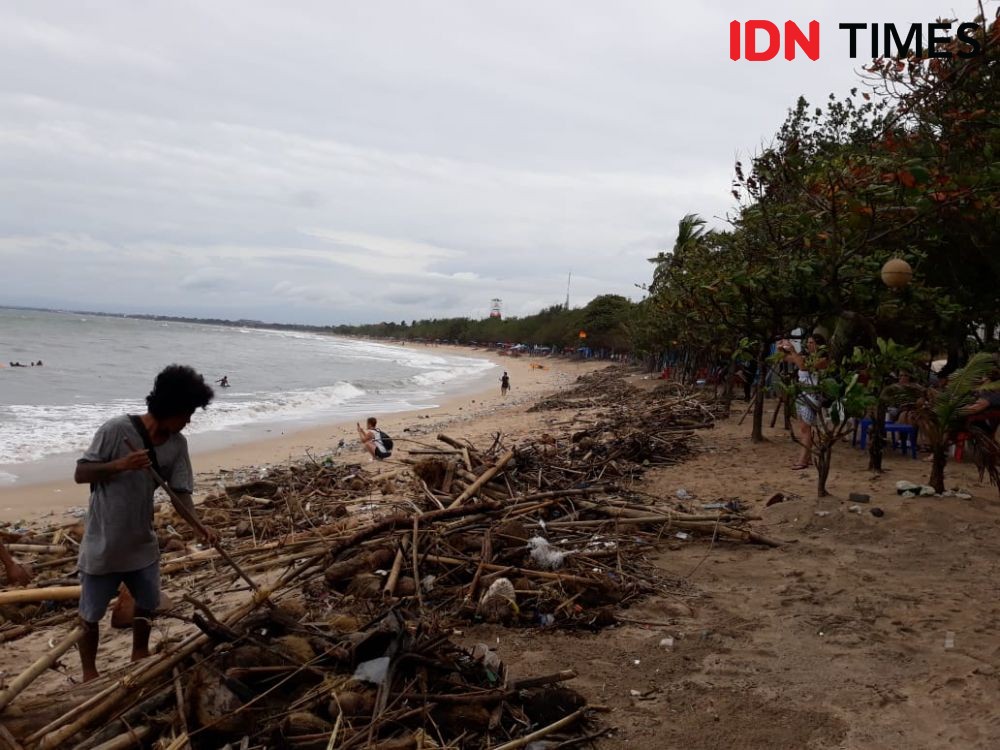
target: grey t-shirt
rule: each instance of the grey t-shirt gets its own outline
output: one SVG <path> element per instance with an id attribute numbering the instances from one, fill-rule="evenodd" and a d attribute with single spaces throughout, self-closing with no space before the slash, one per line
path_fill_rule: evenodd
<path id="1" fill-rule="evenodd" d="M 107 481 L 93 485 L 78 562 L 79 570 L 93 575 L 138 570 L 159 560 L 159 546 L 153 526 L 155 481 L 147 470 L 131 470 L 117 474 Z M 127 455 L 131 450 L 126 444 L 126 438 L 137 449 L 142 449 L 143 441 L 126 414 L 106 421 L 97 431 L 89 448 L 78 461 L 82 462 L 105 463 Z M 178 493 L 191 493 L 193 489 L 193 472 L 186 440 L 180 433 L 170 436 L 166 442 L 154 448 L 164 481 Z"/>

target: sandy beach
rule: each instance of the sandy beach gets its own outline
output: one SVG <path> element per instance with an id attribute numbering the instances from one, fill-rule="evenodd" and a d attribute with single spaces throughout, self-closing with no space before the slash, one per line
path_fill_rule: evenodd
<path id="1" fill-rule="evenodd" d="M 386 415 L 375 414 L 381 427 L 404 449 L 407 440 L 455 424 L 466 424 L 488 416 L 522 412 L 524 407 L 540 394 L 557 389 L 581 375 L 605 364 L 565 359 L 500 356 L 495 350 L 442 345 L 423 345 L 410 343 L 410 347 L 423 347 L 429 351 L 480 357 L 494 361 L 498 366 L 494 371 L 497 383 L 488 388 L 446 396 L 436 408 L 399 412 Z M 290 427 L 273 436 L 223 447 L 197 450 L 198 439 L 192 440 L 192 460 L 199 479 L 203 480 L 222 471 L 237 471 L 245 467 L 263 467 L 311 455 L 318 456 L 334 453 L 341 438 L 345 441 L 345 449 L 336 456 L 339 461 L 367 461 L 367 454 L 360 450 L 354 419 L 301 428 Z M 88 500 L 88 489 L 72 482 L 73 458 L 67 456 L 63 477 L 57 474 L 60 468 L 54 468 L 48 480 L 0 486 L 0 523 L 29 522 L 45 517 L 57 519 L 71 509 L 85 508 Z M 511 377 L 512 387 L 506 398 L 501 398 L 498 379 L 504 369 Z M 206 486 L 203 481 L 197 489 L 202 495 Z"/>
<path id="2" fill-rule="evenodd" d="M 681 492 L 694 504 L 739 499 L 759 530 L 782 543 L 776 549 L 699 536 L 667 534 L 646 559 L 668 578 L 682 583 L 685 594 L 653 595 L 622 608 L 618 625 L 595 632 L 468 623 L 455 637 L 466 646 L 491 642 L 513 675 L 577 670 L 571 686 L 607 711 L 600 720 L 607 733 L 595 744 L 603 750 L 659 750 L 670 747 L 788 750 L 896 750 L 901 747 L 991 749 L 1000 741 L 993 704 L 1000 673 L 1000 608 L 996 605 L 997 490 L 980 480 L 972 463 L 948 463 L 948 486 L 964 489 L 972 498 L 903 498 L 895 490 L 896 480 L 925 481 L 930 465 L 897 452 L 887 455 L 884 475 L 870 474 L 865 453 L 845 443 L 835 450 L 829 498 L 815 499 L 815 472 L 788 470 L 796 449 L 781 428 L 766 428 L 766 443 L 752 444 L 737 401 L 734 416 L 696 434 L 697 453 L 688 461 L 646 472 L 635 489 L 671 504 Z M 527 412 L 540 395 L 557 391 L 596 364 L 544 361 L 551 369 L 531 370 L 531 360 L 502 359 L 518 390 L 504 403 L 494 391 L 452 401 L 427 414 L 400 415 L 386 421 L 389 431 L 406 440 L 433 443 L 439 430 L 487 446 L 496 431 L 519 442 L 599 414 L 600 407 Z M 203 484 L 212 482 L 212 471 L 264 466 L 305 452 L 325 452 L 353 426 L 334 425 L 196 457 Z M 61 629 L 55 626 L 0 646 L 0 659 L 13 671 L 24 668 Z M 127 632 L 108 632 L 101 651 L 112 669 L 125 669 Z M 13 492 L 26 504 L 47 502 L 50 513 L 63 508 L 51 485 Z M 75 655 L 65 658 L 66 675 L 50 672 L 36 690 L 64 688 L 77 665 Z M 637 372 L 629 378 L 639 403 L 658 382 Z M 336 460 L 353 461 L 365 458 L 354 448 Z M 852 491 L 869 495 L 867 503 L 848 500 Z M 383 471 L 389 466 L 361 463 L 364 470 Z M 767 505 L 778 492 L 784 501 Z"/>

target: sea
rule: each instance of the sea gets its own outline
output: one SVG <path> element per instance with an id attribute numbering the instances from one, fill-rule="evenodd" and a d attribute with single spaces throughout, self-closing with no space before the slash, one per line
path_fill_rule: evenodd
<path id="1" fill-rule="evenodd" d="M 452 350 L 377 343 L 309 332 L 212 325 L 74 313 L 0 308 L 0 407 L 0 485 L 42 481 L 54 458 L 83 452 L 98 426 L 110 417 L 125 413 L 142 413 L 156 373 L 171 363 L 191 365 L 211 382 L 228 376 L 229 388 L 214 386 L 215 398 L 207 410 L 198 410 L 185 431 L 194 452 L 254 440 L 276 432 L 362 417 L 436 407 L 445 396 L 482 389 L 493 377 L 494 364 L 487 359 L 456 354 Z M 11 362 L 21 362 L 26 367 L 10 367 Z"/>

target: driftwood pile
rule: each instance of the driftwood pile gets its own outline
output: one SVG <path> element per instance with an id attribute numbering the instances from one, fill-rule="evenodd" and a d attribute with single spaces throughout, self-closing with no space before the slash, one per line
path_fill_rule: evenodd
<path id="1" fill-rule="evenodd" d="M 172 623 L 156 657 L 85 686 L 17 699 L 19 694 L 75 643 L 74 630 L 38 664 L 7 683 L 0 696 L 0 747 L 49 748 L 221 748 L 484 748 L 522 748 L 540 737 L 560 741 L 587 736 L 588 709 L 583 698 L 564 684 L 574 672 L 537 676 L 508 674 L 497 655 L 481 644 L 468 649 L 455 644 L 455 633 L 483 621 L 518 627 L 609 627 L 628 603 L 653 592 L 683 597 L 691 590 L 653 567 L 645 558 L 666 536 L 701 534 L 714 539 L 777 544 L 751 530 L 749 519 L 726 507 L 710 511 L 653 500 L 631 489 L 634 478 L 648 466 L 682 460 L 694 450 L 693 429 L 711 426 L 711 416 L 692 398 L 674 393 L 638 397 L 621 381 L 618 402 L 605 398 L 610 389 L 584 383 L 600 394 L 602 411 L 562 422 L 569 427 L 513 443 L 497 433 L 488 448 L 440 434 L 436 443 L 416 444 L 395 468 L 379 473 L 325 459 L 275 469 L 219 488 L 203 501 L 202 517 L 222 533 L 225 548 L 254 586 L 244 584 L 215 549 L 197 550 L 176 517 L 166 512 L 157 515 L 166 597 L 160 621 Z M 16 640 L 73 618 L 78 590 L 70 576 L 80 527 L 64 527 L 18 541 L 37 545 L 36 588 L 0 592 L 0 641 Z M 114 611 L 120 625 L 129 624 L 128 596 L 122 591 Z M 66 671 L 76 673 L 75 659 L 67 659 Z"/>

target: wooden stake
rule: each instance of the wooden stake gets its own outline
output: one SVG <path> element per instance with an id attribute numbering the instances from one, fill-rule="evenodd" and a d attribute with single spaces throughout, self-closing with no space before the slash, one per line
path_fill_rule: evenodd
<path id="1" fill-rule="evenodd" d="M 486 471 L 453 502 L 448 507 L 455 507 L 460 505 L 466 500 L 473 496 L 482 486 L 496 475 L 514 457 L 514 450 L 509 450 L 498 460 L 496 464 Z"/>

